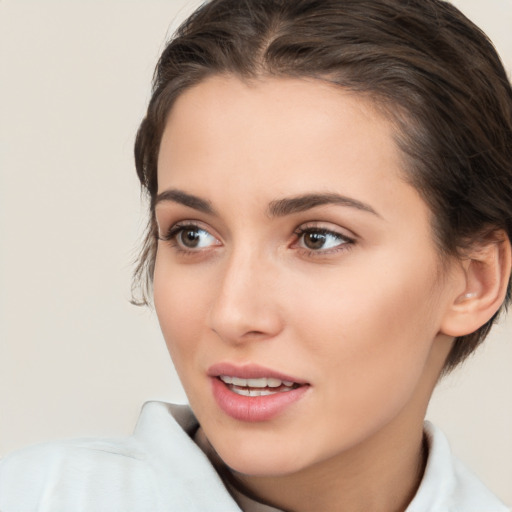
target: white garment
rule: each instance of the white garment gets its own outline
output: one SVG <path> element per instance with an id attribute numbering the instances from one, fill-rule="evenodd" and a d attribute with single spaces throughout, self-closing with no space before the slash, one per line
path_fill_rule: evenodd
<path id="1" fill-rule="evenodd" d="M 0 464 L 0 512 L 241 512 L 275 512 L 274 508 L 254 502 L 245 496 L 234 493 L 240 505 L 234 500 L 204 453 L 192 439 L 199 426 L 189 408 L 157 402 L 148 402 L 144 406 L 134 434 L 129 438 L 110 440 L 94 440 L 82 439 L 48 443 L 20 450 L 2 460 Z M 416 495 L 406 512 L 510 512 L 476 477 L 451 455 L 446 439 L 440 431 L 427 422 L 425 427 L 429 444 L 429 456 L 424 477 Z"/>

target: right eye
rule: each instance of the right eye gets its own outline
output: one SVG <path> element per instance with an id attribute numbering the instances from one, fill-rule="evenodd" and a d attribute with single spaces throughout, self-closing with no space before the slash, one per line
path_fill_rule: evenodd
<path id="1" fill-rule="evenodd" d="M 203 249 L 220 244 L 220 242 L 211 234 L 205 229 L 196 225 L 190 224 L 184 225 L 180 224 L 178 225 L 174 225 L 164 237 L 159 238 L 163 240 L 172 242 L 180 249 L 184 251 L 194 251 Z"/>

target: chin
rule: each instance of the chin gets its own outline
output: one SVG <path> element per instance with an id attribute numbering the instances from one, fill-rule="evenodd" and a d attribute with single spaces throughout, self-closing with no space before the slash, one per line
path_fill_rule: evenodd
<path id="1" fill-rule="evenodd" d="M 213 439 L 212 443 L 218 455 L 227 466 L 238 473 L 246 475 L 264 477 L 274 477 L 287 475 L 295 473 L 306 467 L 308 463 L 304 455 L 304 446 L 296 446 L 292 443 L 288 443 L 283 435 L 277 440 L 254 439 L 254 435 L 248 434 L 244 439 Z"/>
<path id="2" fill-rule="evenodd" d="M 258 457 L 254 456 L 242 457 L 238 454 L 233 454 L 233 456 L 221 457 L 224 462 L 230 469 L 237 473 L 249 476 L 258 477 L 276 477 L 288 475 L 295 473 L 303 469 L 301 465 L 289 460 L 284 460 L 280 457 Z"/>

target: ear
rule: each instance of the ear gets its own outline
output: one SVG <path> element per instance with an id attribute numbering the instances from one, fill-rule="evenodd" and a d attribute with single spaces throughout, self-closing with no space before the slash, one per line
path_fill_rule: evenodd
<path id="1" fill-rule="evenodd" d="M 474 332 L 491 319 L 501 306 L 505 298 L 510 277 L 512 264 L 511 247 L 510 241 L 505 232 L 499 231 L 489 238 L 477 242 L 470 250 L 466 260 L 462 260 L 460 269 L 463 273 L 463 293 L 457 292 L 453 300 L 446 311 L 441 327 L 440 333 L 455 337 L 463 336 Z"/>

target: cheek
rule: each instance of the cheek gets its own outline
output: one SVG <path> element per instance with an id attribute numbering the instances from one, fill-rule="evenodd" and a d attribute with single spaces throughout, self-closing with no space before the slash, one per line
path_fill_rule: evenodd
<path id="1" fill-rule="evenodd" d="M 433 272 L 416 272 L 414 267 L 408 269 L 398 261 L 396 267 L 365 267 L 366 274 L 359 273 L 351 269 L 336 283 L 333 279 L 320 288 L 315 284 L 315 300 L 311 302 L 307 284 L 301 288 L 303 293 L 295 295 L 291 307 L 294 312 L 296 337 L 303 333 L 315 377 L 320 382 L 326 382 L 325 407 L 337 403 L 340 409 L 352 411 L 354 421 L 376 411 L 386 408 L 390 411 L 401 406 L 413 392 L 422 376 L 437 330 L 438 312 L 435 296 L 431 291 Z"/>
<path id="2" fill-rule="evenodd" d="M 165 261 L 164 257 L 157 255 L 153 283 L 155 309 L 166 344 L 180 377 L 184 374 L 180 369 L 187 364 L 187 359 L 195 352 L 202 333 L 207 312 L 207 307 L 209 293 L 207 287 L 201 284 L 203 281 L 198 273 L 186 268 L 179 268 Z"/>
<path id="3" fill-rule="evenodd" d="M 341 345 L 358 352 L 370 346 L 378 350 L 386 339 L 391 343 L 396 343 L 413 341 L 419 333 L 424 333 L 430 324 L 430 330 L 435 329 L 436 317 L 434 296 L 430 291 L 432 274 L 426 272 L 422 275 L 413 269 L 409 272 L 387 268 L 382 271 L 373 271 L 366 265 L 360 273 L 355 267 L 325 276 L 320 280 L 315 276 L 309 281 L 302 279 L 301 285 L 289 298 L 289 312 L 294 318 L 294 323 L 302 324 L 301 330 L 313 335 L 317 332 L 316 343 L 322 344 L 320 332 L 324 335 L 330 332 L 340 340 L 334 346 L 327 344 L 325 348 L 336 350 Z"/>

